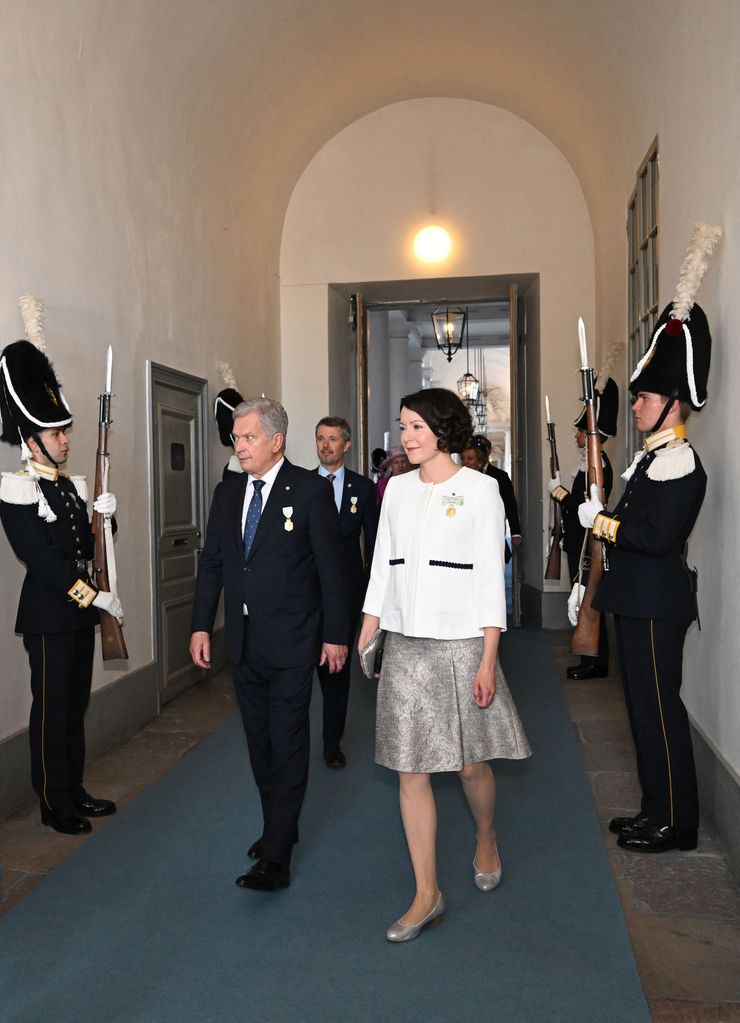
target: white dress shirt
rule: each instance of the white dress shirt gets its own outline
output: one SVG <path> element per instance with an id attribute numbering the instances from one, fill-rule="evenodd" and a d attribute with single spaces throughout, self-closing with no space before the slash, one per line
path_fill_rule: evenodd
<path id="1" fill-rule="evenodd" d="M 262 513 L 264 511 L 272 486 L 281 467 L 284 461 L 284 457 L 281 457 L 279 461 L 267 472 L 261 478 L 265 485 L 261 488 L 262 505 Z M 254 494 L 254 489 L 253 485 L 255 477 L 250 474 L 248 480 L 243 503 L 241 519 L 241 535 L 243 536 L 249 505 Z M 246 604 L 243 604 L 243 612 L 246 616 L 248 612 Z"/>
<path id="2" fill-rule="evenodd" d="M 334 477 L 332 484 L 337 511 L 340 511 L 342 502 L 344 477 L 345 474 L 344 465 L 343 465 L 333 473 Z M 320 476 L 328 477 L 331 473 L 321 465 L 319 465 L 318 472 Z"/>

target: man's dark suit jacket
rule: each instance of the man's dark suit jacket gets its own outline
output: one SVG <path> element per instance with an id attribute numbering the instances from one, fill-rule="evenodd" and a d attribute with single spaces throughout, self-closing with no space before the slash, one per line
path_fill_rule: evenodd
<path id="1" fill-rule="evenodd" d="M 486 468 L 486 473 L 498 482 L 500 494 L 504 505 L 505 515 L 508 522 L 512 536 L 522 535 L 516 498 L 511 480 L 505 471 L 489 464 Z"/>
<path id="2" fill-rule="evenodd" d="M 259 522 L 248 560 L 244 562 L 241 522 L 243 504 L 249 477 L 245 474 L 225 480 L 216 487 L 209 515 L 205 546 L 200 556 L 191 630 L 211 633 L 222 587 L 224 592 L 226 644 L 233 665 L 241 661 L 244 622 L 243 605 L 248 607 L 250 625 L 248 643 L 249 655 L 268 667 L 293 668 L 315 664 L 320 656 L 322 642 L 345 645 L 348 631 L 348 590 L 337 514 L 331 487 L 312 471 L 292 465 L 286 458 L 270 491 Z M 292 529 L 284 528 L 290 519 Z"/>
<path id="3" fill-rule="evenodd" d="M 374 485 L 371 480 L 349 469 L 345 465 L 342 499 L 339 511 L 339 517 L 352 603 L 359 615 L 369 578 L 369 569 L 372 562 L 378 523 L 378 511 Z M 360 541 L 361 533 L 364 539 L 364 562 Z M 355 623 L 350 623 L 351 629 Z M 354 513 L 353 506 L 357 509 Z M 353 504 L 353 498 L 357 499 Z"/>

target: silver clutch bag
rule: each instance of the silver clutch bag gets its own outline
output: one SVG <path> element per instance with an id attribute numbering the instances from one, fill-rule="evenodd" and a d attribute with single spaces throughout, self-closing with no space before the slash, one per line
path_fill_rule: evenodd
<path id="1" fill-rule="evenodd" d="M 381 629 L 377 629 L 366 646 L 359 653 L 361 667 L 365 677 L 372 678 L 380 674 L 385 636 L 385 631 Z"/>

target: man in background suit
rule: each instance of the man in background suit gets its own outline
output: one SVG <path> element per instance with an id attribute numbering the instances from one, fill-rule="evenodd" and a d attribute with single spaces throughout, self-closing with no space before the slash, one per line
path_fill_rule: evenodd
<path id="1" fill-rule="evenodd" d="M 339 515 L 350 594 L 348 644 L 351 651 L 364 599 L 374 549 L 378 520 L 375 487 L 371 481 L 344 466 L 344 458 L 351 446 L 351 432 L 349 424 L 343 418 L 327 416 L 321 419 L 315 429 L 316 448 L 320 464 L 317 471 L 332 484 L 335 502 Z M 340 745 L 345 725 L 349 692 L 351 661 L 350 655 L 341 670 L 332 676 L 325 663 L 317 668 L 323 696 L 323 738 L 325 762 L 329 767 L 345 767 L 346 757 Z"/>
<path id="2" fill-rule="evenodd" d="M 318 662 L 332 672 L 340 671 L 347 659 L 348 597 L 339 526 L 330 488 L 310 470 L 291 465 L 284 455 L 288 419 L 282 405 L 269 399 L 252 397 L 234 409 L 233 441 L 244 474 L 220 482 L 214 493 L 204 547 L 199 562 L 192 621 L 191 656 L 197 667 L 210 668 L 210 637 L 222 588 L 224 595 L 226 641 L 251 762 L 262 803 L 263 832 L 247 853 L 258 862 L 235 882 L 240 886 L 270 892 L 289 885 L 292 847 L 298 839 L 298 820 L 307 784 L 309 753 L 309 708 L 314 667 Z"/>

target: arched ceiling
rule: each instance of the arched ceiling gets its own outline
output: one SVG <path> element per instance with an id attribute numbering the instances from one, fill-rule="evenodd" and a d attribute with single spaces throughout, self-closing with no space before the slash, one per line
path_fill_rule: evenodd
<path id="1" fill-rule="evenodd" d="M 639 9 L 642 29 L 648 37 L 650 13 L 634 0 L 459 0 L 321 0 L 137 0 L 67 0 L 55 10 L 64 14 L 64 34 L 69 36 L 70 56 L 101 77 L 109 94 L 112 76 L 135 124 L 153 120 L 193 158 L 194 150 L 211 180 L 215 161 L 223 175 L 226 164 L 242 182 L 244 195 L 260 195 L 257 218 L 280 216 L 298 176 L 315 153 L 334 133 L 372 110 L 403 99 L 438 96 L 470 98 L 503 107 L 531 122 L 560 148 L 582 181 L 596 226 L 600 220 L 599 201 L 608 182 L 610 147 L 619 144 L 622 126 L 630 123 L 633 99 L 628 65 L 630 13 Z M 80 18 L 76 24 L 69 12 L 75 5 Z"/>

